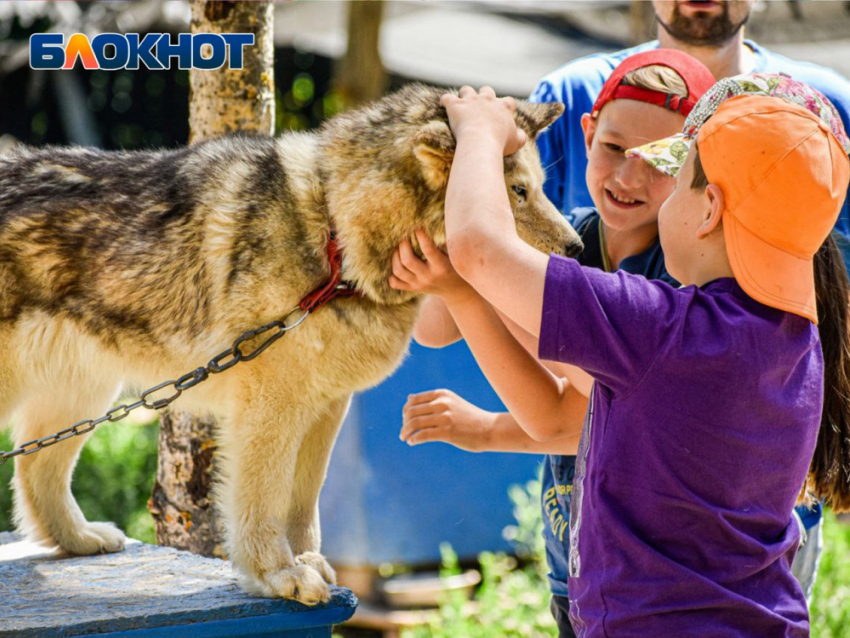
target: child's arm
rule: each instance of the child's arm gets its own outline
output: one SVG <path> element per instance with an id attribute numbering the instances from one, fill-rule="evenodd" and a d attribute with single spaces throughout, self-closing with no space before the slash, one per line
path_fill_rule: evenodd
<path id="1" fill-rule="evenodd" d="M 504 181 L 503 157 L 521 148 L 525 138 L 514 119 L 515 102 L 510 98 L 497 99 L 492 89 L 484 87 L 479 94 L 469 87 L 463 87 L 457 96 L 445 94 L 440 102 L 446 107 L 457 144 L 447 189 L 445 212 L 448 251 L 452 262 L 458 273 L 495 307 L 535 337 L 539 335 L 545 278 L 549 258 L 522 241 L 518 236 Z M 461 325 L 461 333 L 468 335 Z"/>
<path id="2" fill-rule="evenodd" d="M 437 294 L 442 297 L 486 377 L 522 429 L 535 441 L 546 442 L 579 434 L 588 401 L 566 381 L 550 372 L 516 340 L 489 304 L 455 273 L 447 256 L 438 249 L 424 232 L 417 230 L 417 237 L 426 260 L 422 261 L 414 254 L 409 241 L 403 242 L 393 255 L 393 275 L 390 279 L 390 285 L 395 288 Z"/>
<path id="3" fill-rule="evenodd" d="M 579 367 L 565 363 L 555 361 L 541 360 L 542 364 L 554 374 L 565 378 L 573 388 L 585 397 L 589 397 L 594 381 L 593 377 Z M 498 316 L 521 345 L 536 358 L 539 350 L 539 339 L 533 336 L 503 314 L 497 312 Z"/>
<path id="4" fill-rule="evenodd" d="M 517 151 L 525 139 L 515 122 L 513 99 L 498 99 L 488 86 L 479 93 L 465 86 L 457 96 L 444 95 L 441 101 L 446 108 L 457 143 L 448 184 L 445 210 L 447 245 L 451 261 L 459 274 L 493 307 L 540 341 L 540 357 L 578 366 L 614 392 L 629 392 L 645 377 L 661 349 L 677 335 L 683 313 L 687 312 L 699 289 L 675 289 L 666 284 L 621 272 L 611 274 L 583 268 L 572 259 L 543 255 L 518 237 L 504 181 L 503 155 Z M 457 321 L 462 334 L 471 336 L 466 327 Z M 546 432 L 529 433 L 536 438 L 544 438 Z M 522 428 L 526 422 L 515 414 Z"/>
<path id="5" fill-rule="evenodd" d="M 438 296 L 428 295 L 424 302 L 418 319 L 413 331 L 413 338 L 420 345 L 431 348 L 441 348 L 461 340 L 462 336 L 444 302 Z"/>
<path id="6" fill-rule="evenodd" d="M 430 442 L 445 442 L 461 449 L 473 452 L 510 452 L 567 455 L 575 455 L 578 449 L 579 433 L 573 433 L 542 443 L 534 440 L 520 427 L 510 413 L 497 413 L 486 411 L 468 402 L 449 390 L 438 389 L 409 396 L 403 410 L 403 425 L 400 435 L 401 440 L 412 446 Z"/>
<path id="7" fill-rule="evenodd" d="M 463 338 L 448 308 L 442 298 L 436 295 L 428 295 L 413 332 L 413 338 L 422 346 L 433 348 L 441 348 L 456 342 Z M 588 373 L 575 366 L 553 361 L 540 361 L 543 365 L 556 375 L 565 377 L 575 389 L 585 397 L 589 397 L 594 379 Z M 500 318 L 520 344 L 536 358 L 540 341 L 502 314 L 498 313 Z"/>

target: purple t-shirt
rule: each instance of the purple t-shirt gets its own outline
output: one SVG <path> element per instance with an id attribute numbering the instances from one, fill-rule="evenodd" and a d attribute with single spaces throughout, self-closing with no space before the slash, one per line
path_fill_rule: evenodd
<path id="1" fill-rule="evenodd" d="M 623 272 L 608 274 L 553 255 L 547 270 L 539 347 L 539 357 L 577 365 L 596 378 L 579 450 L 571 512 L 569 585 L 571 618 L 580 638 L 647 636 L 808 636 L 809 626 L 805 597 L 789 569 L 799 541 L 799 529 L 791 514 L 816 444 L 822 405 L 823 365 L 817 329 L 807 319 L 762 305 L 746 295 L 733 279 L 719 279 L 701 287 L 678 288 Z"/>

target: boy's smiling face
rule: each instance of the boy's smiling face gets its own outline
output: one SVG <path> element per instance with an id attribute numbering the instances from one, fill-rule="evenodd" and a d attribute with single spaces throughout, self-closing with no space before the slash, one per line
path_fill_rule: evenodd
<path id="1" fill-rule="evenodd" d="M 657 219 L 659 208 L 673 189 L 675 180 L 655 170 L 644 161 L 627 158 L 624 153 L 626 149 L 675 134 L 683 128 L 684 116 L 659 106 L 628 99 L 617 99 L 605 105 L 596 120 L 586 114 L 582 119 L 587 148 L 588 164 L 586 176 L 588 190 L 607 228 L 616 232 L 642 234 L 649 243 L 657 234 Z"/>

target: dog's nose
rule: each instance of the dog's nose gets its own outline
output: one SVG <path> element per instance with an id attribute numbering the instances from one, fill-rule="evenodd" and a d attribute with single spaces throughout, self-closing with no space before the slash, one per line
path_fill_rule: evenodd
<path id="1" fill-rule="evenodd" d="M 567 257 L 574 258 L 581 253 L 584 247 L 583 242 L 577 236 L 573 239 L 570 239 L 566 245 L 564 249 L 564 253 Z"/>

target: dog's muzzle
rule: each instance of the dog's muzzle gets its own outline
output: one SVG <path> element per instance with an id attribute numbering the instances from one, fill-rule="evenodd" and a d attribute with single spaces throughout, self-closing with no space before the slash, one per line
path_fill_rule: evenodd
<path id="1" fill-rule="evenodd" d="M 584 246 L 582 241 L 576 236 L 576 239 L 568 242 L 565 246 L 563 250 L 563 254 L 568 257 L 574 258 L 583 251 Z"/>

